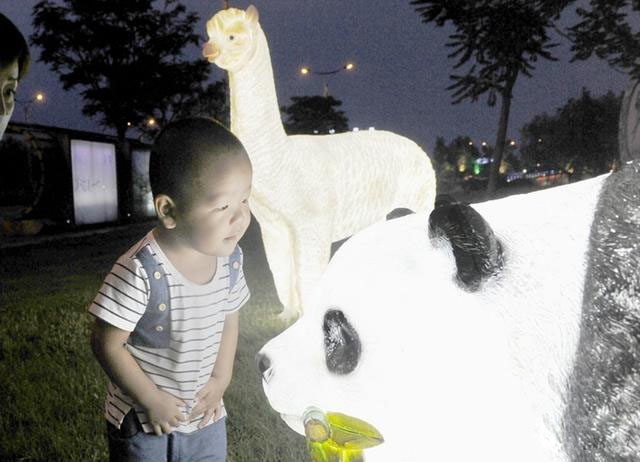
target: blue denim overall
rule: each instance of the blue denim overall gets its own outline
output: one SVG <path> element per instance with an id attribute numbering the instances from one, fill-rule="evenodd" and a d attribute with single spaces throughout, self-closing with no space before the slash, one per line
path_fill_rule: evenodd
<path id="1" fill-rule="evenodd" d="M 107 428 L 110 458 L 110 462 L 177 462 L 193 460 L 212 462 L 225 462 L 227 445 L 225 424 L 226 418 L 222 418 L 216 422 L 190 434 L 175 432 L 159 435 L 145 433 L 137 417 L 135 410 L 131 409 L 124 419 L 119 430 L 108 423 Z M 167 277 L 162 266 L 154 259 L 149 246 L 145 246 L 135 254 L 148 275 L 149 289 L 147 308 L 129 337 L 128 343 L 153 348 L 169 348 L 171 329 L 171 302 Z M 241 251 L 237 245 L 229 259 L 229 291 L 231 291 L 238 279 L 241 266 Z"/>

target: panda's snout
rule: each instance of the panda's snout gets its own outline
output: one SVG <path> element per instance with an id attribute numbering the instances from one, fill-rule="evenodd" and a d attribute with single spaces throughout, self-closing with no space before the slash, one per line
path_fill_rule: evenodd
<path id="1" fill-rule="evenodd" d="M 265 382 L 269 382 L 269 381 L 273 374 L 273 370 L 271 366 L 271 362 L 268 356 L 265 353 L 259 352 L 256 355 L 256 363 L 262 377 Z"/>

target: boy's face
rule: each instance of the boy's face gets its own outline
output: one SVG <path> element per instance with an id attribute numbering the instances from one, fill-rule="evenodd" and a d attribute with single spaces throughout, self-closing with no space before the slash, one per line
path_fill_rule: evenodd
<path id="1" fill-rule="evenodd" d="M 15 104 L 15 94 L 17 89 L 19 70 L 17 61 L 13 61 L 10 65 L 0 68 L 0 140 L 1 140 L 13 112 Z"/>
<path id="2" fill-rule="evenodd" d="M 184 244 L 201 253 L 212 256 L 229 256 L 248 227 L 250 220 L 249 198 L 251 190 L 252 176 L 252 166 L 245 153 L 238 155 L 225 156 L 211 163 L 204 169 L 194 190 L 192 199 L 187 209 L 181 211 L 178 205 L 175 230 Z"/>

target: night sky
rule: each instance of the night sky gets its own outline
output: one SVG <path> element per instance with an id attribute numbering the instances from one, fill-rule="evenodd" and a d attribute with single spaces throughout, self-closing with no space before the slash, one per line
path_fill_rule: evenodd
<path id="1" fill-rule="evenodd" d="M 291 96 L 322 94 L 324 78 L 316 75 L 301 76 L 298 71 L 303 64 L 319 71 L 337 69 L 349 60 L 356 64 L 355 72 L 327 76 L 330 94 L 340 100 L 352 127 L 385 129 L 407 136 L 429 151 L 433 148 L 437 135 L 449 140 L 460 134 L 468 134 L 475 140 L 494 143 L 500 106 L 488 107 L 485 98 L 475 103 L 451 104 L 451 93 L 446 90 L 454 61 L 447 58 L 446 42 L 450 31 L 423 24 L 408 0 L 323 0 L 319 1 L 255 0 L 260 16 L 260 21 L 269 43 L 280 105 L 288 104 Z M 587 62 L 570 63 L 569 45 L 563 38 L 555 36 L 560 46 L 554 49 L 558 62 L 540 61 L 531 79 L 521 76 L 516 84 L 508 135 L 518 140 L 520 128 L 536 115 L 545 112 L 552 113 L 571 97 L 578 97 L 583 86 L 597 96 L 610 89 L 618 93 L 627 86 L 627 76 L 610 68 L 604 61 L 593 59 Z M 81 115 L 82 99 L 72 92 L 64 92 L 56 74 L 37 60 L 40 52 L 33 48 L 34 64 L 19 89 L 19 98 L 25 101 L 41 89 L 47 96 L 46 105 L 33 105 L 30 111 L 30 122 L 84 130 L 113 133 Z M 0 0 L 0 8 L 26 35 L 31 33 L 31 10 L 37 0 Z M 206 41 L 205 21 L 222 7 L 222 0 L 182 0 L 201 17 L 196 29 Z M 563 24 L 573 24 L 576 18 L 568 10 L 563 17 Z M 20 104 L 14 114 L 14 120 L 22 122 L 24 114 Z M 245 8 L 252 2 L 231 0 L 231 6 Z M 202 55 L 195 47 L 188 53 L 197 59 Z M 220 78 L 223 74 L 216 68 L 212 78 Z"/>

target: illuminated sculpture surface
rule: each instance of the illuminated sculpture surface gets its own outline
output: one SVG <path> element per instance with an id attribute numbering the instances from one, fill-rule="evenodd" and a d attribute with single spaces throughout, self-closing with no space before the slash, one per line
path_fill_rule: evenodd
<path id="1" fill-rule="evenodd" d="M 637 345 L 640 305 L 640 166 L 628 163 L 622 171 L 573 184 L 475 205 L 439 205 L 432 214 L 417 213 L 371 226 L 350 239 L 337 251 L 313 294 L 303 317 L 264 347 L 258 357 L 265 393 L 271 405 L 296 432 L 304 434 L 300 417 L 309 406 L 343 413 L 369 422 L 384 436 L 384 443 L 365 451 L 366 462 L 410 461 L 553 462 L 609 460 L 635 460 L 640 453 L 638 411 L 640 349 Z M 598 455 L 585 442 L 607 446 Z M 594 331 L 606 333 L 596 345 Z"/>
<path id="2" fill-rule="evenodd" d="M 245 11 L 231 8 L 219 12 L 207 22 L 208 41 L 203 52 L 211 62 L 228 71 L 231 112 L 231 129 L 240 139 L 250 155 L 254 170 L 251 208 L 261 227 L 266 254 L 280 300 L 284 304 L 284 317 L 293 317 L 301 313 L 304 300 L 323 272 L 329 260 L 331 243 L 345 238 L 373 223 L 384 219 L 387 213 L 396 208 L 408 208 L 415 211 L 430 211 L 433 207 L 436 183 L 430 162 L 425 152 L 413 142 L 401 136 L 386 131 L 362 131 L 323 136 L 287 136 L 282 126 L 267 41 L 259 24 L 257 10 L 252 6 Z"/>

